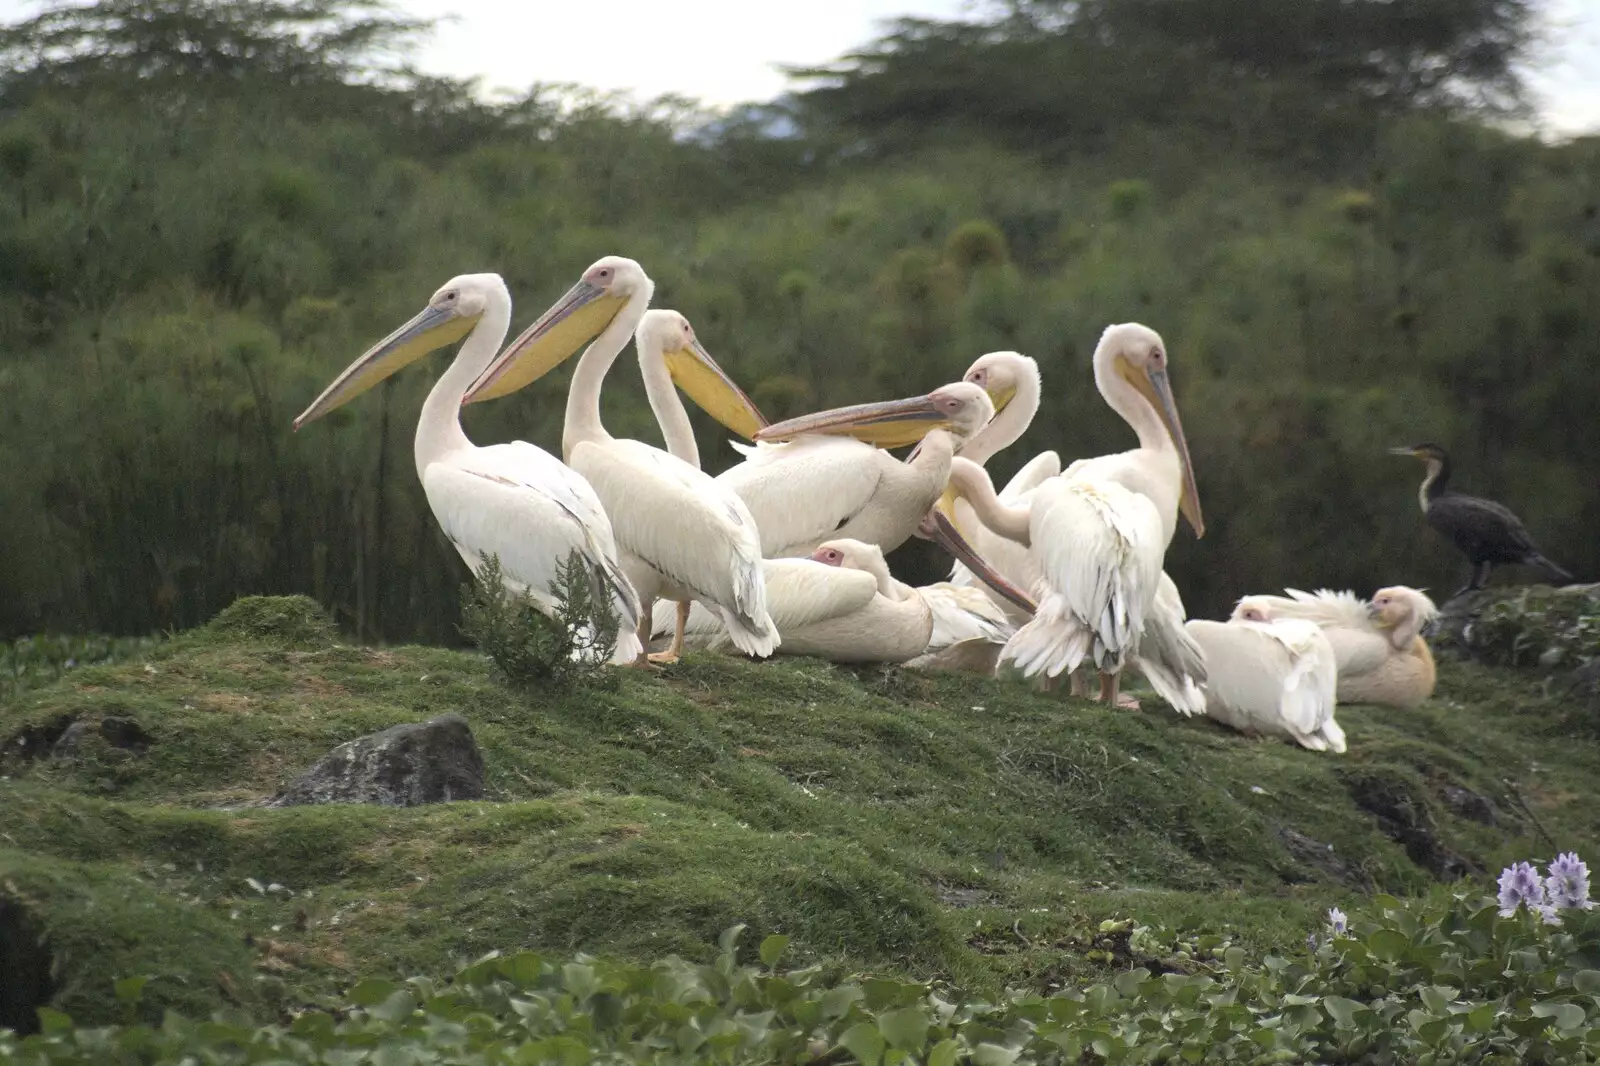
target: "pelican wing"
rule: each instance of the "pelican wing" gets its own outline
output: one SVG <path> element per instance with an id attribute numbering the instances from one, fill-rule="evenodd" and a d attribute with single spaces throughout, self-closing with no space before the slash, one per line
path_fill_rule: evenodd
<path id="1" fill-rule="evenodd" d="M 1205 712 L 1205 696 L 1203 686 L 1207 678 L 1204 652 L 1185 627 L 1186 612 L 1177 586 L 1163 571 L 1158 580 L 1157 590 L 1145 627 L 1135 665 L 1164 701 L 1187 717 Z"/>
<path id="2" fill-rule="evenodd" d="M 690 464 L 663 451 L 635 441 L 617 440 L 605 443 L 581 442 L 572 451 L 572 466 L 587 477 L 611 519 L 619 547 L 665 577 L 670 584 L 729 611 L 736 623 L 759 635 L 770 631 L 762 573 L 760 543 L 754 520 L 739 497 Z"/>
<path id="3" fill-rule="evenodd" d="M 1368 611 L 1368 603 L 1350 591 L 1335 592 L 1324 588 L 1310 594 L 1297 589 L 1286 588 L 1289 599 L 1295 606 L 1281 611 L 1284 616 L 1309 619 L 1322 626 L 1336 626 L 1369 631 L 1376 630 Z"/>
<path id="4" fill-rule="evenodd" d="M 1207 620 L 1191 620 L 1184 627 L 1203 650 L 1208 671 L 1206 714 L 1236 729 L 1292 737 L 1299 741 L 1317 727 L 1313 721 L 1310 729 L 1302 728 L 1303 707 L 1288 699 L 1287 680 L 1294 669 L 1293 654 L 1283 641 L 1269 632 L 1271 623 L 1233 622 L 1223 623 Z"/>
<path id="5" fill-rule="evenodd" d="M 929 650 L 937 650 L 967 640 L 984 640 L 1001 645 L 1015 632 L 1016 626 L 1005 612 L 980 588 L 949 583 L 938 583 L 913 590 L 928 605 L 933 617 L 933 629 L 928 644 Z"/>
<path id="6" fill-rule="evenodd" d="M 552 601 L 549 590 L 566 558 L 576 549 L 589 567 L 593 580 L 607 591 L 626 633 L 637 626 L 641 607 L 633 588 L 618 566 L 613 529 L 594 490 L 585 479 L 546 452 L 524 441 L 463 450 L 425 467 L 421 479 L 428 502 L 442 528 L 469 565 L 476 569 L 490 555 L 498 556 L 505 576 L 547 605 Z"/>
<path id="7" fill-rule="evenodd" d="M 780 635 L 789 630 L 811 625 L 865 609 L 877 593 L 876 579 L 864 571 L 831 566 L 809 559 L 788 559 L 763 560 L 762 567 L 769 614 Z M 697 601 L 691 608 L 686 633 L 707 637 L 724 632 L 723 623 Z M 669 633 L 675 622 L 675 605 L 668 601 L 657 601 L 652 618 L 652 633 Z"/>
<path id="8" fill-rule="evenodd" d="M 1002 502 L 1010 502 L 1056 476 L 1062 472 L 1059 454 L 1052 450 L 1047 450 L 1037 455 L 1020 469 L 1007 483 L 998 495 Z"/>
<path id="9" fill-rule="evenodd" d="M 714 479 L 743 499 L 759 530 L 762 553 L 770 557 L 812 548 L 817 543 L 840 534 L 840 530 L 872 500 L 884 476 L 885 462 L 896 462 L 876 447 L 851 439 L 810 434 L 785 443 L 740 447 L 748 458 Z"/>
<path id="10" fill-rule="evenodd" d="M 1283 619 L 1268 623 L 1234 623 L 1259 628 L 1282 646 L 1288 655 L 1289 667 L 1283 678 L 1283 692 L 1279 703 L 1282 719 L 1297 734 L 1315 734 L 1332 714 L 1335 702 L 1337 674 L 1333 650 L 1321 630 L 1315 623 L 1300 619 Z"/>

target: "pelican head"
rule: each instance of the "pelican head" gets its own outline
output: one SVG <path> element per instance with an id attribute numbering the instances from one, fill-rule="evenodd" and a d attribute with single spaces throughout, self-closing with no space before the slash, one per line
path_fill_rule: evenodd
<path id="1" fill-rule="evenodd" d="M 1180 509 L 1198 538 L 1204 536 L 1204 524 L 1191 459 L 1168 374 L 1168 358 L 1166 346 L 1158 333 L 1138 323 L 1110 325 L 1103 333 L 1095 355 L 1097 371 L 1104 361 L 1151 405 L 1164 425 L 1180 457 L 1183 481 L 1180 492 Z"/>
<path id="2" fill-rule="evenodd" d="M 997 351 L 981 355 L 968 369 L 962 380 L 982 387 L 989 395 L 998 414 L 1016 396 L 1024 380 L 1030 380 L 1036 392 L 1041 386 L 1041 377 L 1036 360 L 1014 351 Z"/>
<path id="3" fill-rule="evenodd" d="M 653 309 L 645 313 L 636 331 L 636 344 L 642 360 L 648 350 L 661 351 L 673 383 L 722 425 L 749 440 L 768 422 L 755 405 L 720 367 L 698 340 L 687 318 L 675 310 Z"/>
<path id="4" fill-rule="evenodd" d="M 968 382 L 957 382 L 940 387 L 925 395 L 892 401 L 855 405 L 797 417 L 765 427 L 756 434 L 757 441 L 779 441 L 810 433 L 845 435 L 884 448 L 896 448 L 917 442 L 936 429 L 948 430 L 959 440 L 968 439 L 994 417 L 994 405 L 983 388 Z"/>
<path id="5" fill-rule="evenodd" d="M 1230 617 L 1232 621 L 1267 623 L 1275 620 L 1273 609 L 1268 598 L 1260 596 L 1245 596 L 1238 601 Z"/>
<path id="6" fill-rule="evenodd" d="M 608 328 L 630 302 L 637 299 L 647 303 L 655 285 L 638 262 L 624 257 L 606 256 L 590 266 L 576 284 L 497 356 L 465 393 L 463 404 L 505 396 L 544 376 Z"/>
<path id="7" fill-rule="evenodd" d="M 1394 586 L 1378 589 L 1368 606 L 1369 618 L 1380 628 L 1392 630 L 1392 637 L 1397 647 L 1404 647 L 1434 623 L 1438 615 L 1437 607 L 1423 591 L 1405 586 Z"/>
<path id="8" fill-rule="evenodd" d="M 343 371 L 294 422 L 295 429 L 339 407 L 368 390 L 403 367 L 440 348 L 462 339 L 476 326 L 494 300 L 501 300 L 508 309 L 511 299 L 502 278 L 493 272 L 455 276 L 435 292 L 422 311 L 368 350 Z"/>

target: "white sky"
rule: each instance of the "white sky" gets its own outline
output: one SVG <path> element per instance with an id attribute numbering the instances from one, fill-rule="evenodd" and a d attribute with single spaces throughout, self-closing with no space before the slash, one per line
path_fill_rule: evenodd
<path id="1" fill-rule="evenodd" d="M 778 64 L 822 64 L 871 39 L 883 21 L 904 14 L 948 18 L 971 10 L 971 0 L 802 0 L 775 9 L 772 0 L 396 0 L 401 8 L 426 17 L 456 16 L 440 26 L 418 59 L 422 69 L 457 76 L 480 76 L 487 88 L 525 89 L 535 81 L 569 81 L 609 90 L 627 90 L 644 99 L 672 91 L 714 106 L 771 98 L 785 86 Z M 1600 131 L 1600 0 L 1550 0 L 1546 42 L 1528 72 L 1547 127 L 1553 133 Z M 11 21 L 41 9 L 40 0 L 0 0 L 0 21 Z"/>

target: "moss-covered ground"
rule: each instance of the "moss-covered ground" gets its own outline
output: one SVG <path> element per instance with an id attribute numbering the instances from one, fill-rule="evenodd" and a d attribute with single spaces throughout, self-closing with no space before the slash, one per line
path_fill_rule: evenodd
<path id="1" fill-rule="evenodd" d="M 242 600 L 211 625 L 149 649 L 143 661 L 85 669 L 0 704 L 0 896 L 14 929 L 46 938 L 53 1002 L 83 1023 L 120 1018 L 114 980 L 148 975 L 140 1010 L 200 1013 L 230 1001 L 265 1016 L 323 999 L 361 977 L 440 973 L 492 949 L 706 957 L 720 931 L 736 922 L 793 936 L 791 953 L 842 968 L 941 979 L 977 992 L 1007 984 L 1045 988 L 1094 973 L 1088 950 L 1101 919 L 1126 916 L 1181 932 L 1227 932 L 1249 947 L 1300 943 L 1322 909 L 1374 890 L 1410 894 L 1441 878 L 1497 871 L 1503 862 L 1572 849 L 1598 857 L 1600 754 L 1588 713 L 1516 672 L 1443 661 L 1439 694 L 1416 712 L 1341 707 L 1351 751 L 1332 757 L 1182 719 L 1152 700 L 1142 712 L 1111 711 L 1013 682 L 842 668 L 808 658 L 756 663 L 702 653 L 651 676 L 622 670 L 614 688 L 525 698 L 498 686 L 480 655 L 425 647 L 365 648 L 341 643 L 308 600 Z M 259 805 L 335 745 L 368 732 L 449 712 L 465 716 L 484 752 L 489 799 L 409 809 L 350 806 L 274 809 Z M 70 756 L 45 753 L 69 720 L 117 727 L 87 730 Z"/>

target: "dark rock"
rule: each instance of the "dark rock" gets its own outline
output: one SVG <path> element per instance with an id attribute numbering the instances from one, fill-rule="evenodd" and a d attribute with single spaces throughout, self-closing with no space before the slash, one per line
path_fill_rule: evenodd
<path id="1" fill-rule="evenodd" d="M 1379 830 L 1390 839 L 1403 847 L 1411 861 L 1441 879 L 1451 880 L 1484 872 L 1480 864 L 1450 848 L 1442 838 L 1426 797 L 1406 776 L 1375 767 L 1361 771 L 1348 771 L 1343 775 L 1347 789 L 1358 806 L 1375 817 Z"/>
<path id="2" fill-rule="evenodd" d="M 1281 827 L 1278 831 L 1279 838 L 1296 861 L 1321 873 L 1326 879 L 1360 889 L 1371 889 L 1366 876 L 1353 869 L 1336 854 L 1332 845 L 1318 841 L 1289 827 Z"/>
<path id="3" fill-rule="evenodd" d="M 404 724 L 348 742 L 334 749 L 268 804 L 275 807 L 333 803 L 373 803 L 398 807 L 483 797 L 483 760 L 466 720 L 452 713 L 422 724 Z"/>
<path id="4" fill-rule="evenodd" d="M 9 1028 L 24 1036 L 37 1032 L 40 1028 L 37 1009 L 48 1005 L 55 992 L 51 954 L 40 931 L 20 903 L 0 896 L 0 1029 Z"/>
<path id="5" fill-rule="evenodd" d="M 1499 823 L 1494 806 L 1488 798 L 1471 790 L 1455 785 L 1445 784 L 1439 787 L 1439 794 L 1448 809 L 1457 816 L 1488 826 L 1494 826 Z"/>
<path id="6" fill-rule="evenodd" d="M 0 748 L 0 758 L 16 758 L 26 761 L 42 758 L 51 753 L 61 738 L 76 722 L 75 716 L 68 714 L 54 715 L 44 722 L 24 727 L 8 737 Z"/>
<path id="7" fill-rule="evenodd" d="M 1457 595 L 1441 605 L 1432 640 L 1436 647 L 1450 649 L 1461 655 L 1494 664 L 1554 666 L 1571 658 L 1575 624 L 1582 618 L 1600 615 L 1600 584 L 1559 586 L 1498 586 Z"/>
<path id="8" fill-rule="evenodd" d="M 82 719 L 71 722 L 54 743 L 49 754 L 56 758 L 70 758 L 79 754 L 85 739 L 96 735 L 107 744 L 116 749 L 141 754 L 149 749 L 152 739 L 137 722 L 129 718 L 113 716 L 101 719 L 98 723 Z"/>

